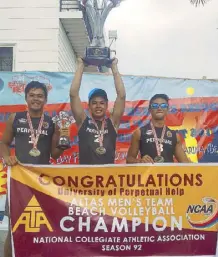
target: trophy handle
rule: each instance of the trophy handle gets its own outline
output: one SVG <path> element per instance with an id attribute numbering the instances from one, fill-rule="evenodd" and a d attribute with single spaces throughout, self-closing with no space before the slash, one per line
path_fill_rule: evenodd
<path id="1" fill-rule="evenodd" d="M 112 63 L 116 58 L 115 57 L 111 59 L 108 59 L 105 65 L 107 68 L 111 68 Z"/>

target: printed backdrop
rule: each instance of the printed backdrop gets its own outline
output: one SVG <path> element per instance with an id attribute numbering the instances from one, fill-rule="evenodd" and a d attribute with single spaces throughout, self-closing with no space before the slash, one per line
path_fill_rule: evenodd
<path id="1" fill-rule="evenodd" d="M 144 125 L 149 120 L 148 105 L 148 100 L 156 93 L 167 93 L 171 99 L 171 106 L 167 121 L 167 125 L 172 129 L 178 131 L 183 142 L 188 157 L 194 162 L 217 162 L 218 152 L 218 111 L 218 82 L 215 81 L 203 80 L 174 79 L 149 77 L 123 76 L 127 94 L 126 108 L 119 131 L 117 143 L 116 163 L 124 163 L 132 132 L 138 127 Z M 38 80 L 45 83 L 49 90 L 48 104 L 46 110 L 50 116 L 55 116 L 62 110 L 68 111 L 71 116 L 69 101 L 69 90 L 73 75 L 69 73 L 27 72 L 19 73 L 14 73 L 0 72 L 0 140 L 5 127 L 5 123 L 10 113 L 20 111 L 26 110 L 24 95 L 24 89 L 26 84 L 33 80 Z M 113 83 L 113 77 L 110 75 L 85 74 L 83 78 L 80 94 L 85 109 L 87 105 L 88 92 L 95 87 L 103 88 L 107 91 L 110 102 L 108 114 L 112 110 L 113 104 L 116 97 L 116 92 Z M 78 162 L 78 149 L 77 145 L 78 141 L 76 125 L 72 123 L 71 130 L 71 149 L 65 152 L 57 161 L 51 160 L 52 164 L 73 164 Z M 0 191 L 1 199 L 5 199 L 6 187 L 5 188 L 6 175 L 5 170 L 0 169 Z M 0 200 L 0 208 L 3 208 L 5 202 Z"/>

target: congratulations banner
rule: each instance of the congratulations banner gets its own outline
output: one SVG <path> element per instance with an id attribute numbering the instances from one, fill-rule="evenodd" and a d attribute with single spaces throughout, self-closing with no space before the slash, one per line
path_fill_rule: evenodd
<path id="1" fill-rule="evenodd" d="M 157 255 L 167 256 L 172 255 L 176 256 L 195 255 L 215 255 L 218 229 L 218 192 L 217 188 L 218 174 L 218 167 L 212 166 L 116 166 L 101 167 L 65 166 L 43 167 L 30 167 L 16 166 L 12 168 L 10 182 L 10 205 L 12 234 L 14 249 L 16 257 L 50 256 L 57 257 L 82 256 L 150 256 Z"/>

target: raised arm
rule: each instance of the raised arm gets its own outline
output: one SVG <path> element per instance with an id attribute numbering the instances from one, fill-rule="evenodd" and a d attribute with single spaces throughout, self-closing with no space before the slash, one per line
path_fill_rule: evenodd
<path id="1" fill-rule="evenodd" d="M 7 165 L 12 166 L 16 164 L 17 164 L 18 160 L 17 160 L 16 156 L 11 156 L 10 150 L 10 146 L 13 140 L 13 127 L 12 129 L 14 118 L 15 118 L 15 114 L 11 114 L 6 124 L 6 128 L 3 134 L 2 139 L 0 143 L 0 157 L 2 154 L 2 156 L 4 160 Z"/>
<path id="2" fill-rule="evenodd" d="M 178 133 L 177 135 L 177 143 L 175 149 L 175 156 L 178 162 L 183 163 L 189 163 L 191 162 L 188 158 L 185 152 L 182 147 L 182 143 L 181 142 Z"/>
<path id="3" fill-rule="evenodd" d="M 111 117 L 113 123 L 115 128 L 118 129 L 119 127 L 121 118 L 124 112 L 125 106 L 126 94 L 125 89 L 120 73 L 119 73 L 117 65 L 118 61 L 119 60 L 115 59 L 114 60 L 112 63 L 111 67 L 114 79 L 115 86 L 117 94 L 117 97 L 115 101 L 113 111 Z"/>
<path id="4" fill-rule="evenodd" d="M 80 128 L 86 116 L 80 99 L 79 94 L 80 87 L 81 85 L 82 77 L 84 69 L 84 64 L 82 59 L 80 58 L 78 58 L 77 65 L 77 70 L 76 70 L 74 78 L 71 85 L 70 92 L 70 97 L 71 109 L 74 117 L 76 121 L 77 126 Z"/>

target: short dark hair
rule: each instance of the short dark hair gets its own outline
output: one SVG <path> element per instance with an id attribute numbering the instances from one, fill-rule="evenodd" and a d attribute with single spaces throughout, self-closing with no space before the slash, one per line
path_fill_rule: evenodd
<path id="1" fill-rule="evenodd" d="M 168 104 L 170 99 L 168 95 L 164 94 L 156 94 L 150 99 L 149 104 L 149 108 L 150 108 L 153 101 L 159 98 L 164 99 Z"/>
<path id="2" fill-rule="evenodd" d="M 37 89 L 42 89 L 44 93 L 46 99 L 47 99 L 48 93 L 47 88 L 45 84 L 38 81 L 32 81 L 26 85 L 25 90 L 25 98 L 26 98 L 29 91 L 34 88 Z"/>
<path id="3" fill-rule="evenodd" d="M 88 98 L 89 104 L 91 100 L 95 97 L 102 97 L 107 103 L 108 101 L 108 99 L 107 94 L 105 90 L 98 88 L 94 88 L 96 89 L 91 90 L 88 96 Z"/>

